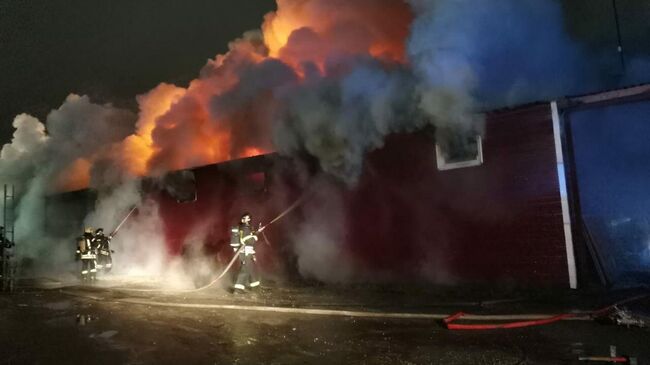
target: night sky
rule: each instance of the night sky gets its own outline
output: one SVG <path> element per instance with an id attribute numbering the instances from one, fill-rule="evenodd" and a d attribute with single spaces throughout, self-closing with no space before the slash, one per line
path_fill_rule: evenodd
<path id="1" fill-rule="evenodd" d="M 206 60 L 226 51 L 229 41 L 240 36 L 246 30 L 259 28 L 265 13 L 275 9 L 275 0 L 220 1 L 215 0 L 162 1 L 156 0 L 94 0 L 72 1 L 52 0 L 30 1 L 0 0 L 0 143 L 8 142 L 12 132 L 11 124 L 15 115 L 24 112 L 32 114 L 43 120 L 50 110 L 59 107 L 69 93 L 87 94 L 96 102 L 111 102 L 117 105 L 135 108 L 135 95 L 144 93 L 163 81 L 184 86 L 197 75 Z"/>
<path id="2" fill-rule="evenodd" d="M 73 1 L 51 0 L 34 1 L 0 0 L 0 143 L 8 142 L 12 134 L 11 122 L 16 114 L 26 112 L 43 119 L 51 109 L 59 107 L 69 93 L 87 94 L 96 102 L 111 102 L 120 106 L 135 107 L 134 96 L 147 91 L 162 81 L 184 86 L 195 77 L 207 59 L 227 50 L 227 43 L 247 30 L 258 28 L 265 13 L 275 9 L 274 0 L 256 0 L 234 1 L 202 0 L 177 1 L 131 0 L 102 1 L 96 0 Z M 563 2 L 568 30 L 573 37 L 589 47 L 611 54 L 606 69 L 615 74 L 620 72 L 616 49 L 616 35 L 611 0 L 572 0 Z M 650 27 L 646 21 L 650 16 L 650 3 L 643 0 L 618 1 L 623 42 L 627 55 L 650 54 Z"/>
<path id="3" fill-rule="evenodd" d="M 264 15 L 276 8 L 275 0 L 192 0 L 186 1 L 134 0 L 48 0 L 34 1 L 0 0 L 0 146 L 11 139 L 14 116 L 26 112 L 44 121 L 48 112 L 59 107 L 69 93 L 88 95 L 93 103 L 108 103 L 137 112 L 136 95 L 147 93 L 163 81 L 183 87 L 198 76 L 206 61 L 228 51 L 228 43 L 246 31 L 260 28 Z M 563 0 L 559 6 L 546 6 L 551 0 L 515 0 L 502 9 L 486 0 L 479 9 L 470 0 L 460 7 L 422 9 L 424 16 L 416 17 L 412 40 L 418 40 L 416 53 L 409 42 L 410 71 L 418 82 L 429 78 L 450 89 L 456 85 L 443 77 L 449 74 L 484 109 L 567 96 L 571 93 L 596 92 L 650 81 L 650 0 Z M 617 110 L 596 110 L 574 115 L 576 169 L 585 221 L 600 231 L 620 254 L 608 255 L 627 258 L 610 266 L 636 272 L 650 268 L 650 200 L 644 199 L 650 179 L 647 167 L 648 106 L 630 105 Z M 288 66 L 272 61 L 237 75 L 247 81 L 210 101 L 210 113 L 231 113 L 227 121 L 247 132 L 257 119 L 269 126 L 264 103 L 256 104 L 266 92 L 292 79 L 281 72 Z M 180 122 L 177 127 L 157 129 L 155 147 L 165 152 L 149 161 L 172 160 L 195 141 L 214 141 L 214 134 L 202 139 L 189 132 L 185 143 L 177 143 L 184 132 L 193 130 Z M 364 64 L 344 85 L 357 95 L 374 97 L 375 81 L 384 76 Z M 65 147 L 76 135 L 78 143 L 69 149 L 74 151 L 104 145 L 96 140 L 117 129 L 111 124 L 109 128 L 88 128 L 90 134 L 61 133 L 62 139 L 50 144 Z M 416 57 L 442 54 L 447 41 L 460 59 L 440 57 L 458 66 L 469 65 L 479 84 L 468 88 L 461 68 L 438 68 L 440 60 Z M 351 118 L 342 120 L 346 126 L 363 120 L 364 104 L 355 99 L 341 107 L 323 108 L 324 122 L 332 127 L 331 117 L 350 106 Z M 408 23 L 408 8 L 402 24 L 389 2 L 370 0 L 364 10 L 381 8 L 403 31 Z M 191 113 L 194 99 L 189 97 L 168 116 L 193 123 L 202 119 Z M 338 37 L 324 40 L 355 38 L 362 31 L 343 22 L 328 24 Z M 87 155 L 61 154 L 48 152 L 51 166 L 72 165 Z M 308 109 L 297 93 L 285 95 L 291 108 L 285 119 Z M 149 170 L 195 166 L 206 161 L 187 158 L 178 164 L 146 164 Z M 20 173 L 38 171 L 45 163 L 31 155 L 22 159 Z M 285 50 L 298 50 L 306 43 L 307 54 L 317 43 L 298 31 L 292 47 L 285 46 Z M 93 120 L 92 127 L 102 124 L 71 107 L 70 114 L 80 115 L 68 132 L 75 132 L 80 121 Z M 418 23 L 433 9 L 447 22 Z M 325 18 L 318 15 L 318 19 L 337 19 L 349 3 L 341 3 Z M 328 143 L 324 149 L 311 153 L 318 158 L 331 156 Z M 368 23 L 383 31 L 392 27 L 382 18 L 382 23 Z M 353 141 L 356 128 L 345 129 L 345 139 Z M 100 159 L 88 173 L 102 171 Z M 120 141 L 132 131 L 120 132 L 113 140 Z M 314 83 L 313 91 L 329 90 L 322 84 Z M 315 128 L 315 142 L 327 133 Z M 326 104 L 327 99 L 315 98 L 318 107 Z M 617 51 L 619 39 L 623 50 L 624 61 Z M 397 114 L 386 114 L 391 121 L 400 120 Z M 368 135 L 359 133 L 359 141 L 366 142 Z M 418 118 L 406 117 L 406 126 Z M 612 120 L 618 120 L 617 129 L 612 129 Z M 244 113 L 250 106 L 257 113 Z M 403 83 L 394 88 L 403 92 Z M 295 135 L 286 134 L 289 143 Z M 613 4 L 619 9 L 616 19 Z"/>
<path id="4" fill-rule="evenodd" d="M 630 102 L 622 104 L 601 107 L 574 112 L 570 114 L 576 167 L 576 176 L 583 221 L 601 251 L 602 263 L 610 278 L 615 281 L 625 281 L 630 272 L 648 271 L 650 266 L 650 197 L 647 192 L 650 180 L 647 158 L 650 154 L 650 146 L 644 136 L 650 135 L 650 125 L 647 118 L 650 113 L 650 105 L 646 102 Z"/>

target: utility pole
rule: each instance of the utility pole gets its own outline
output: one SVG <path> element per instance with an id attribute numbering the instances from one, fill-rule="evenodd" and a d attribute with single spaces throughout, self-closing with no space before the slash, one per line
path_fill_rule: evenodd
<path id="1" fill-rule="evenodd" d="M 619 18 L 616 0 L 612 0 L 613 13 L 615 22 L 617 37 L 617 50 L 619 57 L 621 68 L 621 74 L 624 75 L 626 71 L 625 62 L 623 51 L 621 34 Z"/>
<path id="2" fill-rule="evenodd" d="M 1 279 L 0 288 L 2 291 L 9 292 L 13 291 L 14 285 L 16 267 L 15 266 L 13 249 L 15 242 L 14 228 L 15 214 L 14 208 L 15 190 L 13 185 L 4 184 L 3 211 L 3 231 L 0 240 Z"/>

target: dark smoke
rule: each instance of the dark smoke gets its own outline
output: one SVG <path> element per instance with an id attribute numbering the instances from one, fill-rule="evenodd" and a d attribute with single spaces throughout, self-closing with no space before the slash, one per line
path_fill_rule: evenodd
<path id="1" fill-rule="evenodd" d="M 385 0 L 381 1 L 303 0 L 278 0 L 279 11 L 266 17 L 264 35 L 255 30 L 232 42 L 228 53 L 210 60 L 187 89 L 163 83 L 138 99 L 141 109 L 139 115 L 107 105 L 92 104 L 87 96 L 71 95 L 58 110 L 53 111 L 44 123 L 24 114 L 16 116 L 14 140 L 3 147 L 0 157 L 0 182 L 16 182 L 22 186 L 17 229 L 25 256 L 45 256 L 43 246 L 50 246 L 42 231 L 45 195 L 76 179 L 76 174 L 86 168 L 91 187 L 101 189 L 95 211 L 85 219 L 87 224 L 111 226 L 133 205 L 141 205 L 144 213 L 127 226 L 117 245 L 127 245 L 128 241 L 149 243 L 162 253 L 143 271 L 164 272 L 164 245 L 157 208 L 141 196 L 139 183 L 124 168 L 124 161 L 138 160 L 140 149 L 127 147 L 129 141 L 153 152 L 141 167 L 149 174 L 162 177 L 167 172 L 239 157 L 248 148 L 274 149 L 288 156 L 308 154 L 317 160 L 324 171 L 337 179 L 318 184 L 335 198 L 318 197 L 323 204 L 308 205 L 294 245 L 301 274 L 326 281 L 348 281 L 365 276 L 351 268 L 343 245 L 344 209 L 337 192 L 342 184 L 353 190 L 363 171 L 366 153 L 381 148 L 390 134 L 434 129 L 437 143 L 445 144 L 484 132 L 482 110 L 562 97 L 647 79 L 650 62 L 646 59 L 630 59 L 628 73 L 615 81 L 600 68 L 600 55 L 591 53 L 567 35 L 559 0 Z M 268 41 L 272 38 L 266 26 L 281 17 L 291 18 L 294 30 L 283 47 L 274 51 Z M 154 101 L 166 94 L 173 101 L 160 110 Z M 436 281 L 445 275 L 439 270 L 424 271 L 423 275 Z M 200 242 L 206 235 L 203 228 L 191 234 L 191 242 Z M 140 130 L 147 123 L 151 124 L 151 146 Z M 439 251 L 433 250 L 422 255 L 443 262 Z"/>

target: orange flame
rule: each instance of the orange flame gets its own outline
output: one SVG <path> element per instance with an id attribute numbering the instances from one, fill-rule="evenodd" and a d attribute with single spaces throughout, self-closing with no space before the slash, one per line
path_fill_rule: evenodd
<path id="1" fill-rule="evenodd" d="M 255 147 L 247 147 L 239 157 L 242 158 L 252 157 L 262 155 L 266 153 L 268 153 L 263 150 Z"/>
<path id="2" fill-rule="evenodd" d="M 106 149 L 110 159 L 126 173 L 135 176 L 155 175 L 167 171 L 214 163 L 235 158 L 256 156 L 273 150 L 271 142 L 271 115 L 267 111 L 273 109 L 274 101 L 270 92 L 250 97 L 239 105 L 236 90 L 242 83 L 251 82 L 240 78 L 244 71 L 271 59 L 283 62 L 293 70 L 297 82 L 302 82 L 304 62 L 310 62 L 322 71 L 328 58 L 344 55 L 367 55 L 396 62 L 405 62 L 404 45 L 412 18 L 410 8 L 403 0 L 386 0 L 379 3 L 375 0 L 277 0 L 277 11 L 267 14 L 262 25 L 263 42 L 249 36 L 231 43 L 229 52 L 208 62 L 201 72 L 201 76 L 185 88 L 163 83 L 137 99 L 140 110 L 135 132 L 119 144 Z M 60 178 L 61 186 L 78 187 L 88 182 L 93 159 L 78 160 L 64 171 Z M 221 97 L 233 102 L 215 106 L 214 99 Z"/>
<path id="3" fill-rule="evenodd" d="M 129 172 L 136 176 L 145 176 L 148 172 L 147 165 L 155 151 L 152 134 L 156 126 L 157 119 L 166 114 L 171 109 L 172 105 L 176 102 L 185 94 L 186 90 L 169 84 L 161 84 L 148 93 L 138 97 L 140 109 L 139 118 L 136 125 L 137 132 L 124 140 L 120 155 L 124 157 L 124 162 Z"/>
<path id="4" fill-rule="evenodd" d="M 79 190 L 88 187 L 90 180 L 90 176 L 91 162 L 85 159 L 80 158 L 77 159 L 60 173 L 58 175 L 54 183 L 54 190 L 57 191 L 62 192 Z"/>
<path id="5" fill-rule="evenodd" d="M 384 1 L 377 5 L 377 0 L 367 0 L 347 1 L 341 0 L 319 1 L 291 0 L 277 0 L 278 10 L 267 15 L 262 26 L 265 41 L 271 57 L 278 57 L 286 60 L 286 55 L 291 53 L 295 57 L 294 50 L 290 50 L 292 37 L 307 29 L 313 33 L 320 42 L 316 45 L 312 44 L 312 53 L 305 53 L 298 50 L 299 56 L 309 58 L 314 56 L 313 50 L 320 56 L 320 63 L 326 57 L 340 52 L 351 53 L 366 53 L 376 57 L 381 57 L 396 61 L 405 61 L 404 46 L 413 16 L 409 7 L 404 1 Z"/>

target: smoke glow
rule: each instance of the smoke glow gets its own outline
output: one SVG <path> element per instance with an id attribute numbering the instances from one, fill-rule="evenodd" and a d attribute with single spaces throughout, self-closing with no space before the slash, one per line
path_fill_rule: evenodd
<path id="1" fill-rule="evenodd" d="M 94 211 L 85 220 L 88 225 L 115 226 L 132 205 L 141 207 L 139 216 L 127 225 L 115 242 L 121 252 L 134 252 L 134 262 L 121 258 L 128 266 L 159 274 L 164 271 L 169 254 L 163 245 L 162 222 L 156 204 L 142 196 L 136 181 L 143 177 L 160 177 L 169 172 L 277 151 L 285 155 L 311 155 L 323 171 L 347 187 L 356 186 L 368 152 L 382 147 L 388 135 L 433 127 L 439 140 L 452 132 L 475 135 L 482 133 L 483 118 L 476 110 L 561 96 L 602 85 L 600 75 L 584 62 L 586 53 L 564 33 L 561 7 L 556 1 L 510 0 L 494 2 L 466 0 L 277 0 L 277 10 L 266 15 L 259 30 L 249 31 L 230 43 L 228 52 L 210 59 L 186 87 L 162 83 L 136 98 L 138 110 L 132 111 L 93 103 L 88 96 L 70 95 L 58 109 L 52 111 L 43 122 L 23 113 L 14 119 L 14 139 L 3 147 L 0 156 L 0 180 L 22 186 L 19 223 L 25 245 L 40 246 L 44 241 L 41 230 L 32 228 L 43 220 L 41 205 L 47 194 L 90 187 L 100 192 Z M 346 269 L 333 276 L 330 271 L 336 262 L 343 262 L 341 202 L 308 205 L 294 248 L 301 274 L 323 280 L 344 281 L 353 276 L 353 269 Z M 193 241 L 207 241 L 206 227 L 190 233 Z M 39 255 L 40 249 L 29 249 L 24 255 Z M 144 246 L 155 256 L 138 251 Z"/>

